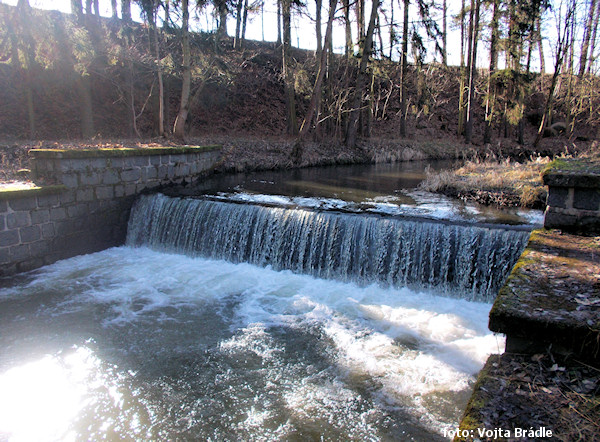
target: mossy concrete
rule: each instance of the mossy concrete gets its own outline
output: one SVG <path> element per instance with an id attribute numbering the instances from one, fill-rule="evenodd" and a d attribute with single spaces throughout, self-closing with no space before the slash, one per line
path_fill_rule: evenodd
<path id="1" fill-rule="evenodd" d="M 220 145 L 211 145 L 207 146 L 186 146 L 164 147 L 132 148 L 110 148 L 88 149 L 32 149 L 28 152 L 35 158 L 61 159 L 96 158 L 141 156 L 154 155 L 171 155 L 193 153 L 205 152 L 222 149 Z"/>
<path id="2" fill-rule="evenodd" d="M 542 351 L 547 348 L 563 353 L 573 354 L 581 359 L 600 362 L 600 238 L 571 235 L 555 230 L 537 230 L 532 233 L 528 245 L 498 295 L 490 313 L 489 329 L 507 335 L 507 351 L 523 352 Z"/>

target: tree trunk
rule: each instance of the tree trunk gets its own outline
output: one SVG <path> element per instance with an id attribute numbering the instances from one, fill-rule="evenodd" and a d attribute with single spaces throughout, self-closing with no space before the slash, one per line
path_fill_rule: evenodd
<path id="1" fill-rule="evenodd" d="M 191 57 L 189 35 L 189 13 L 188 0 L 181 0 L 182 18 L 182 40 L 183 62 L 183 77 L 181 97 L 179 113 L 176 118 L 173 131 L 175 137 L 181 141 L 185 141 L 185 124 L 188 116 L 189 108 L 189 101 L 191 86 Z"/>
<path id="2" fill-rule="evenodd" d="M 94 14 L 96 17 L 100 17 L 99 6 L 99 0 L 93 0 L 93 4 Z"/>
<path id="3" fill-rule="evenodd" d="M 379 6 L 379 0 L 373 0 L 372 5 L 372 9 L 368 29 L 362 47 L 362 55 L 360 59 L 359 71 L 353 97 L 351 101 L 352 107 L 350 111 L 348 129 L 346 139 L 346 145 L 349 147 L 356 147 L 359 121 L 360 120 L 362 96 L 368 81 L 369 77 L 367 70 L 369 61 L 371 54 L 372 44 L 376 18 Z"/>
<path id="4" fill-rule="evenodd" d="M 442 13 L 443 13 L 442 22 L 442 41 L 443 47 L 442 62 L 444 66 L 447 66 L 447 0 L 443 0 Z"/>
<path id="5" fill-rule="evenodd" d="M 170 25 L 170 0 L 165 0 L 163 6 L 164 10 L 164 14 L 163 29 L 168 29 Z"/>
<path id="6" fill-rule="evenodd" d="M 29 135 L 31 139 L 35 139 L 36 129 L 36 115 L 34 103 L 34 75 L 37 65 L 35 58 L 35 41 L 31 33 L 30 24 L 30 16 L 31 8 L 28 0 L 19 0 L 17 4 L 17 10 L 19 26 L 22 31 L 25 60 L 24 80 L 25 88 L 25 107 L 27 111 L 28 119 Z"/>
<path id="7" fill-rule="evenodd" d="M 93 14 L 92 9 L 92 0 L 86 0 L 85 7 L 85 11 L 86 15 L 91 15 Z"/>
<path id="8" fill-rule="evenodd" d="M 121 0 L 121 12 L 122 20 L 126 22 L 126 23 L 130 23 L 132 21 L 130 0 Z"/>
<path id="9" fill-rule="evenodd" d="M 408 92 L 407 87 L 407 64 L 408 48 L 409 4 L 409 0 L 404 0 L 403 34 L 402 39 L 401 68 L 400 91 L 401 95 L 400 118 L 400 136 L 405 138 L 407 134 L 406 129 L 407 99 Z"/>
<path id="10" fill-rule="evenodd" d="M 227 36 L 227 17 L 228 13 L 227 4 L 226 0 L 217 0 L 217 8 L 219 16 L 219 21 L 217 31 L 217 35 L 218 39 L 225 39 Z"/>
<path id="11" fill-rule="evenodd" d="M 299 138 L 303 138 L 309 131 L 314 117 L 317 112 L 319 98 L 321 95 L 323 80 L 326 69 L 327 50 L 330 45 L 333 26 L 333 21 L 335 17 L 335 11 L 337 4 L 337 0 L 331 0 L 330 4 L 329 15 L 326 29 L 324 49 L 321 53 L 321 58 L 319 64 L 319 71 L 316 79 L 307 113 L 300 129 Z"/>
<path id="12" fill-rule="evenodd" d="M 499 25 L 500 9 L 499 0 L 493 0 L 493 13 L 490 25 L 491 30 L 490 51 L 490 61 L 488 77 L 487 92 L 485 115 L 484 144 L 491 143 L 492 128 L 496 91 L 492 84 L 492 77 L 495 72 L 497 67 L 498 55 L 499 31 Z"/>
<path id="13" fill-rule="evenodd" d="M 282 43 L 282 35 L 281 31 L 282 23 L 281 10 L 281 6 L 282 0 L 277 0 L 277 46 L 280 46 Z"/>
<path id="14" fill-rule="evenodd" d="M 118 0 L 111 0 L 111 4 L 112 16 L 113 19 L 117 19 L 118 18 L 117 1 Z"/>
<path id="15" fill-rule="evenodd" d="M 154 47 L 156 59 L 156 71 L 159 88 L 158 95 L 158 136 L 165 136 L 164 117 L 164 88 L 163 79 L 162 64 L 160 52 L 159 35 L 156 22 L 156 17 L 158 9 L 159 0 L 154 0 L 152 10 L 148 18 L 150 26 L 150 30 L 154 41 Z"/>
<path id="16" fill-rule="evenodd" d="M 579 70 L 578 77 L 581 79 L 584 75 L 586 71 L 586 67 L 588 59 L 588 53 L 590 42 L 591 37 L 593 33 L 592 26 L 593 28 L 594 14 L 598 1 L 599 0 L 591 0 L 588 15 L 584 32 L 583 45 L 581 51 L 579 66 Z"/>
<path id="17" fill-rule="evenodd" d="M 291 0 L 281 0 L 283 25 L 283 69 L 285 85 L 285 94 L 287 114 L 287 133 L 294 136 L 297 132 L 297 121 L 295 99 L 294 77 L 291 68 L 290 56 L 291 36 Z"/>
<path id="18" fill-rule="evenodd" d="M 240 40 L 241 45 L 240 47 L 244 46 L 246 31 L 247 20 L 248 10 L 248 0 L 244 0 L 243 13 L 242 23 L 241 38 L 241 42 Z"/>
<path id="19" fill-rule="evenodd" d="M 593 31 L 591 39 L 591 46 L 589 55 L 589 59 L 587 71 L 588 74 L 591 74 L 591 70 L 593 66 L 595 59 L 595 55 L 596 40 L 600 19 L 600 2 L 598 2 L 593 28 Z"/>
<path id="20" fill-rule="evenodd" d="M 71 13 L 75 15 L 78 21 L 80 20 L 83 15 L 83 13 L 82 0 L 71 0 Z"/>
<path id="21" fill-rule="evenodd" d="M 357 21 L 357 30 L 358 34 L 357 37 L 358 41 L 362 43 L 365 36 L 365 0 L 356 0 L 356 4 L 355 9 Z"/>
<path id="22" fill-rule="evenodd" d="M 457 135 L 463 135 L 464 131 L 465 108 L 464 97 L 466 78 L 464 59 L 465 50 L 464 52 L 465 32 L 465 0 L 461 1 L 460 23 L 461 33 L 460 66 L 459 95 L 458 124 Z"/>
<path id="23" fill-rule="evenodd" d="M 540 63 L 540 73 L 545 73 L 545 60 L 543 47 L 543 43 L 541 33 L 541 18 L 538 16 L 536 19 L 536 31 L 538 48 Z"/>
<path id="24" fill-rule="evenodd" d="M 320 63 L 321 59 L 321 55 L 323 51 L 322 40 L 322 20 L 321 16 L 322 8 L 322 0 L 315 0 L 316 6 L 316 24 L 315 22 L 316 30 L 316 35 L 317 43 L 316 54 L 317 62 Z M 317 71 L 318 73 L 319 67 L 318 65 Z"/>
<path id="25" fill-rule="evenodd" d="M 540 143 L 547 125 L 550 110 L 552 106 L 554 95 L 564 58 L 566 48 L 565 48 L 569 33 L 568 31 L 569 25 L 575 10 L 574 0 L 570 5 L 565 18 L 565 28 L 561 34 L 560 28 L 557 40 L 557 46 L 554 70 L 548 94 L 544 108 L 544 112 L 542 118 L 534 144 L 534 148 L 538 147 Z"/>
<path id="26" fill-rule="evenodd" d="M 465 133 L 465 140 L 467 144 L 471 144 L 472 140 L 473 123 L 472 118 L 473 118 L 472 111 L 474 104 L 475 81 L 476 75 L 477 52 L 479 29 L 480 8 L 481 0 L 471 0 L 471 8 L 475 10 L 471 15 L 473 23 L 470 27 L 472 32 L 469 45 L 470 49 L 469 60 L 469 82 Z"/>
<path id="27" fill-rule="evenodd" d="M 236 24 L 234 40 L 234 49 L 238 49 L 241 45 L 240 42 L 241 26 L 242 14 L 243 0 L 238 0 L 238 2 L 236 6 Z"/>
<path id="28" fill-rule="evenodd" d="M 81 111 L 81 129 L 82 137 L 88 139 L 93 137 L 95 133 L 93 114 L 92 85 L 90 75 L 81 75 L 78 80 L 77 85 L 79 89 L 79 95 L 81 99 L 80 107 Z"/>
<path id="29" fill-rule="evenodd" d="M 350 57 L 353 52 L 353 45 L 351 29 L 350 8 L 350 0 L 342 0 L 343 2 L 344 19 L 345 29 L 345 53 L 346 57 Z"/>

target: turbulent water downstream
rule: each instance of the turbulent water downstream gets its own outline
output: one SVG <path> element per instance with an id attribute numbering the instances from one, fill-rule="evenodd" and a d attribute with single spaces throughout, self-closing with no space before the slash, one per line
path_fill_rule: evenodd
<path id="1" fill-rule="evenodd" d="M 501 351 L 504 342 L 486 329 L 490 300 L 522 249 L 528 233 L 519 230 L 344 213 L 152 195 L 140 198 L 132 212 L 127 246 L 65 260 L 3 283 L 0 299 L 0 439 L 28 440 L 137 439 L 255 440 L 442 440 L 444 429 L 455 429 L 477 374 L 490 353 Z"/>

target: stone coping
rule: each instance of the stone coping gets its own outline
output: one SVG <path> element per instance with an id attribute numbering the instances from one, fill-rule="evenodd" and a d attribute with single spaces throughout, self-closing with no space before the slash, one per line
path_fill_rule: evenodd
<path id="1" fill-rule="evenodd" d="M 32 197 L 49 195 L 61 193 L 68 189 L 63 185 L 47 185 L 49 186 L 33 187 L 29 188 L 13 189 L 6 189 L 0 190 L 0 200 L 12 200 L 16 199 Z"/>
<path id="2" fill-rule="evenodd" d="M 131 148 L 110 148 L 88 149 L 32 149 L 28 152 L 35 158 L 58 159 L 100 158 L 113 157 L 124 157 L 154 155 L 171 155 L 193 153 L 199 153 L 209 151 L 218 150 L 223 147 L 219 145 L 209 145 L 207 146 L 187 146 L 165 147 Z"/>
<path id="3" fill-rule="evenodd" d="M 544 184 L 553 187 L 572 187 L 595 188 L 600 188 L 600 159 L 558 159 L 553 161 L 542 171 L 542 175 Z"/>
<path id="4" fill-rule="evenodd" d="M 507 351 L 524 352 L 542 351 L 550 345 L 554 350 L 576 355 L 584 360 L 600 361 L 600 237 L 587 237 L 568 234 L 555 230 L 539 230 L 532 232 L 528 245 L 498 295 L 490 312 L 489 329 L 507 335 Z"/>

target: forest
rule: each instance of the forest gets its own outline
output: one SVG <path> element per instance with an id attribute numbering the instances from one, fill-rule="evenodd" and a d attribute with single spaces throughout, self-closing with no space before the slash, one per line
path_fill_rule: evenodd
<path id="1" fill-rule="evenodd" d="M 11 140 L 42 140 L 164 137 L 182 143 L 193 137 L 208 133 L 255 137 L 281 137 L 295 140 L 294 155 L 301 155 L 303 140 L 353 147 L 377 139 L 454 139 L 467 145 L 526 146 L 531 152 L 542 152 L 549 146 L 592 142 L 600 129 L 600 83 L 598 72 L 600 2 L 596 0 L 462 0 L 458 14 L 449 14 L 447 0 L 359 0 L 323 1 L 277 0 L 277 42 L 254 41 L 246 38 L 247 17 L 260 11 L 265 1 L 231 0 L 192 1 L 184 0 L 111 0 L 112 17 L 100 16 L 99 0 L 71 0 L 71 14 L 33 8 L 27 0 L 19 0 L 16 7 L 0 3 L 0 138 Z M 292 18 L 299 15 L 308 16 L 316 31 L 317 45 L 313 50 L 294 48 L 291 33 Z M 214 30 L 200 31 L 190 26 L 190 14 L 208 10 L 214 18 Z M 333 29 L 344 32 L 345 44 L 342 51 L 333 51 Z M 448 46 L 460 47 L 460 64 L 448 64 Z M 234 36 L 227 35 L 227 20 L 235 23 Z M 132 6 L 139 8 L 141 23 L 132 18 Z"/>

